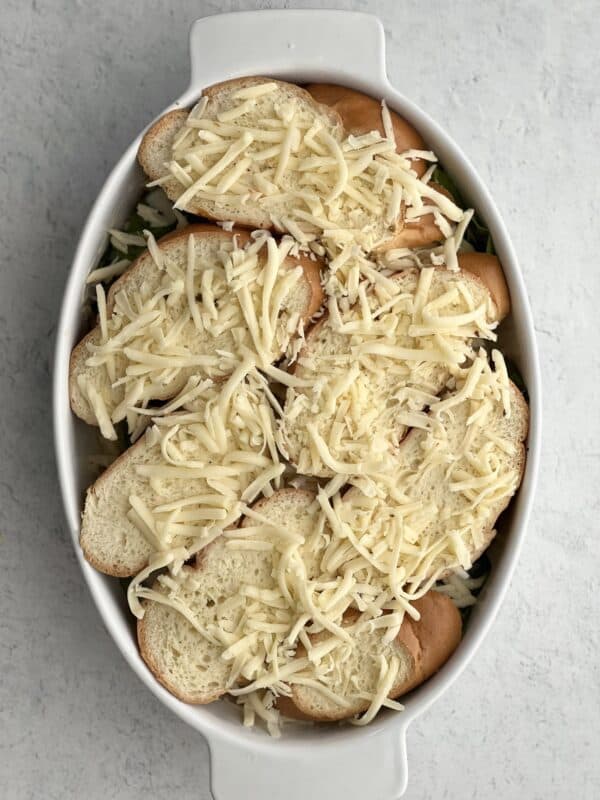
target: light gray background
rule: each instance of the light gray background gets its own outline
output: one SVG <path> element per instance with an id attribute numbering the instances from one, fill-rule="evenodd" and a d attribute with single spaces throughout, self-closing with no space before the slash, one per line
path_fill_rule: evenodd
<path id="1" fill-rule="evenodd" d="M 510 593 L 491 635 L 459 682 L 409 731 L 410 798 L 573 798 L 588 800 L 600 796 L 600 697 L 598 601 L 600 416 L 597 409 L 600 360 L 597 342 L 599 288 L 598 243 L 598 134 L 600 127 L 597 1 L 454 3 L 413 0 L 345 4 L 331 1 L 322 5 L 373 10 L 386 27 L 388 71 L 393 83 L 428 111 L 464 147 L 496 198 L 519 253 L 535 314 L 545 382 L 545 443 L 540 487 L 530 531 Z M 3 0 L 0 21 L 0 560 L 0 794 L 7 799 L 209 798 L 207 749 L 201 737 L 165 710 L 131 673 L 104 630 L 84 586 L 64 527 L 54 468 L 50 415 L 50 360 L 60 298 L 78 233 L 109 169 L 140 128 L 187 85 L 187 29 L 196 16 L 282 3 L 48 0 Z"/>

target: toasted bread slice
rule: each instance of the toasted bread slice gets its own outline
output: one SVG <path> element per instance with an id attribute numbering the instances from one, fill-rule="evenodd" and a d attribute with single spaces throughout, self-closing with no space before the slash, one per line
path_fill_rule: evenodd
<path id="1" fill-rule="evenodd" d="M 378 309 L 393 301 L 371 292 L 367 299 L 376 318 L 365 323 L 365 303 L 359 303 L 341 318 L 346 328 L 340 330 L 339 320 L 330 314 L 322 318 L 309 333 L 294 370 L 297 385 L 289 388 L 280 429 L 283 450 L 301 473 L 331 478 L 336 472 L 352 471 L 351 465 L 382 458 L 395 450 L 408 428 L 420 421 L 414 414 L 432 402 L 446 384 L 453 366 L 447 352 L 438 349 L 440 335 L 451 329 L 451 337 L 446 338 L 456 364 L 460 364 L 471 352 L 476 337 L 492 338 L 492 329 L 500 318 L 496 298 L 506 307 L 500 288 L 488 276 L 497 281 L 497 261 L 485 262 L 478 277 L 471 271 L 452 272 L 439 267 L 427 273 L 409 269 L 393 275 L 395 304 L 381 315 Z M 316 444 L 315 432 L 331 453 L 327 461 Z M 443 327 L 437 329 L 435 321 L 438 311 L 443 319 Z M 450 328 L 452 317 L 467 321 Z M 473 307 L 481 310 L 476 320 L 470 312 Z M 440 297 L 448 297 L 447 303 L 439 307 Z M 491 294 L 484 281 L 489 281 L 495 293 Z M 360 353 L 366 348 L 368 354 L 360 358 Z"/>
<path id="2" fill-rule="evenodd" d="M 153 589 L 165 600 L 183 604 L 194 616 L 196 627 L 174 607 L 161 602 L 146 602 L 144 617 L 138 621 L 138 640 L 142 656 L 157 679 L 183 702 L 198 704 L 210 703 L 238 685 L 230 681 L 231 661 L 222 658 L 225 647 L 210 641 L 217 629 L 236 621 L 238 610 L 228 604 L 228 599 L 239 596 L 249 584 L 254 591 L 274 589 L 273 558 L 271 552 L 231 549 L 223 538 L 212 543 L 198 556 L 196 568 L 186 568 L 177 581 L 176 591 L 156 581 Z M 459 612 L 447 597 L 430 592 L 415 604 L 423 619 L 417 622 L 405 618 L 399 633 L 391 643 L 384 643 L 381 630 L 352 632 L 352 653 L 348 671 L 355 677 L 357 688 L 334 687 L 348 701 L 343 707 L 337 706 L 316 690 L 292 684 L 292 696 L 278 699 L 279 709 L 288 716 L 321 720 L 344 719 L 366 710 L 370 703 L 355 694 L 374 695 L 378 685 L 379 655 L 397 656 L 400 663 L 398 675 L 388 696 L 396 697 L 417 685 L 431 675 L 445 662 L 460 640 L 461 624 Z M 282 490 L 254 507 L 276 525 L 284 526 L 310 540 L 315 518 L 311 511 L 314 494 L 297 490 Z M 358 612 L 348 611 L 343 622 L 347 626 L 358 621 Z M 323 640 L 324 634 L 311 637 L 315 645 Z M 300 646 L 296 658 L 303 658 L 305 653 Z M 245 518 L 242 528 L 253 523 Z M 318 568 L 314 559 L 311 568 Z M 312 557 L 306 553 L 307 564 Z"/>
<path id="3" fill-rule="evenodd" d="M 221 380 L 235 368 L 242 348 L 256 349 L 255 339 L 248 327 L 234 279 L 228 277 L 223 260 L 230 257 L 235 243 L 238 248 L 257 247 L 247 232 L 226 232 L 212 225 L 193 225 L 162 238 L 158 243 L 159 258 L 164 262 L 159 266 L 149 250 L 143 253 L 125 274 L 110 287 L 106 304 L 106 344 L 100 323 L 75 348 L 71 356 L 69 382 L 71 406 L 75 414 L 89 424 L 98 425 L 98 409 L 91 406 L 90 389 L 98 396 L 112 424 L 125 418 L 129 407 L 141 402 L 169 399 L 178 393 L 192 375 Z M 300 275 L 281 299 L 272 342 L 265 349 L 273 361 L 282 355 L 291 336 L 286 327 L 293 315 L 305 323 L 321 305 L 320 262 L 301 255 L 296 258 L 288 255 L 278 269 L 274 282 L 275 293 L 287 276 L 300 266 Z M 262 276 L 268 257 L 268 247 L 265 243 L 255 255 L 257 263 L 246 287 L 261 323 L 261 303 L 264 298 Z M 196 315 L 201 319 L 198 323 L 192 318 L 188 282 L 191 274 Z M 190 273 L 190 239 L 193 235 L 195 262 Z M 145 323 L 127 334 L 140 321 Z"/>

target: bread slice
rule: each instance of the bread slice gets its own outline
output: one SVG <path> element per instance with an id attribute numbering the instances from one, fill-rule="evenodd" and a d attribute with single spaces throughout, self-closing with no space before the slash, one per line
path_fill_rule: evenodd
<path id="1" fill-rule="evenodd" d="M 452 272 L 442 268 L 433 269 L 430 286 L 425 283 L 426 274 L 413 269 L 405 270 L 392 276 L 399 302 L 391 309 L 378 317 L 375 324 L 359 333 L 340 332 L 337 320 L 330 315 L 323 317 L 309 333 L 294 369 L 294 377 L 299 385 L 288 388 L 280 432 L 282 449 L 301 473 L 329 477 L 345 470 L 334 463 L 358 464 L 393 453 L 409 427 L 420 422 L 414 416 L 443 390 L 452 368 L 441 352 L 438 360 L 428 360 L 424 353 L 437 351 L 436 334 L 414 335 L 416 302 L 429 303 L 453 290 L 457 296 L 439 312 L 447 318 L 469 312 L 469 302 L 485 310 L 477 323 L 471 321 L 453 331 L 449 341 L 459 364 L 470 355 L 475 337 L 488 337 L 499 318 L 495 297 L 500 297 L 499 288 L 493 297 L 484 282 L 489 273 L 497 279 L 496 263 L 489 262 L 480 269 L 481 278 L 469 271 Z M 383 355 L 364 357 L 361 363 L 356 354 L 363 344 L 422 351 L 424 355 L 399 364 L 393 359 Z M 358 304 L 341 319 L 357 328 L 364 316 L 364 304 Z M 327 464 L 322 454 L 317 451 L 311 427 L 321 437 L 331 453 L 331 459 Z M 372 291 L 368 298 L 374 312 L 388 300 Z M 423 301 L 422 286 L 428 294 Z"/>
<path id="2" fill-rule="evenodd" d="M 395 655 L 399 661 L 399 670 L 387 697 L 393 699 L 401 697 L 424 682 L 441 668 L 457 648 L 462 636 L 462 623 L 459 611 L 450 598 L 433 590 L 412 604 L 421 617 L 417 622 L 405 615 L 399 632 L 391 644 L 386 645 L 380 632 L 364 630 L 353 636 L 355 645 L 338 680 L 329 687 L 335 694 L 342 695 L 349 705 L 342 706 L 315 688 L 292 684 L 291 696 L 278 698 L 277 707 L 283 715 L 289 718 L 327 722 L 349 719 L 368 710 L 370 701 L 344 692 L 345 678 L 348 673 L 356 679 L 356 694 L 375 695 L 379 683 L 380 657 Z M 326 632 L 310 638 L 315 646 L 327 638 Z M 356 620 L 357 612 L 347 612 L 345 623 L 350 625 Z M 299 650 L 298 657 L 304 656 L 304 650 Z"/>
<path id="3" fill-rule="evenodd" d="M 194 704 L 209 703 L 221 696 L 230 688 L 228 681 L 232 663 L 220 659 L 225 645 L 212 643 L 175 609 L 161 603 L 146 601 L 144 605 L 144 616 L 137 623 L 138 639 L 141 655 L 159 682 L 181 700 Z M 218 620 L 228 623 L 233 617 L 227 607 L 228 600 L 239 595 L 243 586 L 250 584 L 259 589 L 273 588 L 273 559 L 270 552 L 229 549 L 225 537 L 221 537 L 206 547 L 198 556 L 194 567 L 184 567 L 177 581 L 177 590 L 170 595 L 190 608 L 201 627 L 212 635 Z M 255 504 L 254 509 L 268 514 L 270 518 L 305 536 L 309 537 L 314 517 L 307 512 L 315 497 L 311 492 L 289 489 L 278 491 L 270 500 L 262 500 Z M 154 591 L 169 595 L 169 588 L 156 581 L 153 586 Z M 252 523 L 247 518 L 242 521 L 242 527 Z"/>
<path id="4" fill-rule="evenodd" d="M 241 102 L 235 96 L 237 92 L 267 83 L 278 85 L 275 95 L 268 94 L 257 98 L 253 109 L 236 120 L 247 126 L 260 126 L 261 121 L 273 117 L 273 105 L 295 104 L 301 114 L 319 122 L 329 130 L 336 139 L 341 139 L 343 129 L 339 115 L 328 107 L 314 101 L 308 92 L 294 84 L 257 76 L 226 81 L 204 89 L 202 95 L 208 102 L 202 118 L 217 121 L 220 114 L 225 114 Z M 189 110 L 175 110 L 164 115 L 148 130 L 142 140 L 138 153 L 138 160 L 147 176 L 153 181 L 165 176 L 165 168 L 173 159 L 173 144 L 191 115 Z M 214 199 L 203 196 L 186 203 L 183 210 L 213 220 L 233 221 L 237 224 L 248 227 L 277 230 L 271 215 L 286 216 L 289 210 L 285 200 L 280 204 L 275 204 L 269 211 L 254 202 L 237 202 L 233 205 L 222 197 Z M 183 187 L 175 178 L 162 183 L 162 187 L 172 202 L 177 202 L 182 193 Z M 293 188 L 288 182 L 288 176 L 284 176 L 281 184 L 284 191 Z M 275 159 L 268 159 L 265 163 L 266 168 L 271 167 Z M 261 142 L 256 149 L 265 149 L 267 143 Z"/>
<path id="5" fill-rule="evenodd" d="M 266 484 L 282 472 L 284 466 L 274 463 L 272 452 L 274 418 L 260 376 L 252 370 L 243 381 L 238 373 L 222 386 L 208 386 L 195 398 L 173 414 L 157 415 L 155 424 L 108 468 L 87 491 L 81 525 L 80 542 L 85 558 L 100 572 L 119 577 L 135 576 L 144 568 L 153 554 L 181 548 L 201 547 L 223 528 L 235 522 L 241 514 L 240 500 L 252 502 Z M 230 399 L 222 408 L 224 395 Z"/>
<path id="6" fill-rule="evenodd" d="M 98 413 L 90 404 L 89 386 L 99 395 L 113 424 L 126 417 L 128 406 L 140 402 L 139 395 L 128 404 L 125 398 L 128 391 L 136 391 L 135 383 L 143 383 L 144 401 L 169 399 L 176 395 L 193 375 L 221 380 L 234 369 L 242 346 L 254 349 L 253 339 L 246 326 L 239 300 L 223 270 L 222 261 L 235 242 L 239 248 L 250 246 L 253 240 L 247 232 L 228 232 L 211 225 L 194 225 L 161 238 L 157 247 L 169 269 L 159 269 L 150 251 L 144 252 L 124 275 L 111 286 L 106 302 L 109 342 L 119 336 L 130 320 L 131 306 L 135 309 L 142 303 L 164 311 L 164 318 L 158 329 L 167 338 L 183 320 L 183 325 L 167 349 L 149 336 L 158 330 L 152 323 L 144 326 L 126 342 L 113 348 L 113 375 L 109 374 L 108 365 L 93 359 L 102 344 L 102 332 L 99 324 L 74 348 L 70 362 L 69 385 L 71 406 L 75 414 L 91 425 L 98 425 Z M 279 270 L 277 281 L 299 266 L 302 270 L 300 278 L 284 296 L 277 324 L 278 329 L 272 357 L 275 361 L 284 352 L 289 336 L 285 326 L 294 314 L 306 323 L 321 305 L 320 260 L 302 255 L 295 257 L 288 255 Z M 199 329 L 189 314 L 189 300 L 184 288 L 190 235 L 194 237 L 195 267 L 193 285 L 199 314 L 208 314 L 202 299 L 204 273 L 213 271 L 213 300 L 218 318 L 213 322 L 212 317 Z M 128 376 L 129 372 L 145 367 L 128 356 L 127 347 L 132 348 L 137 360 L 139 351 L 149 351 L 164 360 L 165 367 L 156 367 L 140 376 Z M 249 289 L 255 302 L 259 302 L 262 290 L 260 272 L 267 259 L 267 248 L 264 244 L 258 255 L 258 268 Z M 170 369 L 182 352 L 196 364 Z M 219 320 L 231 314 L 239 321 L 232 328 Z M 160 291 L 165 295 L 165 300 L 151 301 Z M 231 353 L 234 358 L 226 357 L 222 353 Z"/>
<path id="7" fill-rule="evenodd" d="M 159 682 L 184 702 L 202 704 L 211 702 L 237 686 L 229 680 L 231 662 L 221 658 L 225 647 L 208 641 L 218 628 L 229 623 L 235 626 L 238 618 L 228 605 L 228 599 L 238 596 L 248 584 L 257 589 L 273 589 L 273 555 L 267 552 L 230 549 L 224 537 L 210 544 L 199 556 L 195 568 L 185 567 L 174 588 L 156 581 L 153 588 L 162 598 L 186 605 L 196 620 L 197 628 L 175 608 L 160 602 L 145 601 L 145 614 L 138 622 L 138 641 L 143 658 Z M 398 656 L 400 669 L 389 696 L 397 697 L 420 683 L 440 668 L 458 644 L 461 634 L 460 614 L 447 597 L 431 592 L 415 604 L 423 618 L 417 623 L 406 617 L 396 638 L 386 645 L 380 630 L 353 633 L 352 655 L 343 672 L 356 676 L 359 693 L 374 694 L 378 684 L 379 656 Z M 337 706 L 316 690 L 292 684 L 291 698 L 279 697 L 277 706 L 287 716 L 320 720 L 344 719 L 366 710 L 370 703 L 339 686 L 336 690 L 351 703 L 344 707 Z M 255 510 L 266 516 L 276 525 L 285 526 L 310 540 L 314 519 L 313 493 L 289 489 L 280 491 L 255 505 Z M 345 626 L 358 622 L 358 612 L 348 611 L 345 618 Z M 324 639 L 325 633 L 311 637 L 315 645 Z M 307 562 L 317 569 L 317 562 L 307 553 Z M 306 653 L 300 646 L 296 658 L 302 658 Z M 245 518 L 242 528 L 253 523 Z"/>
<path id="8" fill-rule="evenodd" d="M 404 559 L 407 581 L 416 576 L 417 585 L 434 577 L 443 578 L 460 568 L 467 569 L 486 551 L 495 536 L 497 519 L 506 508 L 521 483 L 526 461 L 526 440 L 529 422 L 528 406 L 519 389 L 510 381 L 508 385 L 510 413 L 506 414 L 503 401 L 488 396 L 478 400 L 464 400 L 432 414 L 443 428 L 443 435 L 436 434 L 436 425 L 429 431 L 412 429 L 402 442 L 396 455 L 396 469 L 386 482 L 379 482 L 375 510 L 370 510 L 371 487 L 366 484 L 367 493 L 358 485 L 345 492 L 339 513 L 340 522 L 349 526 L 368 550 L 370 537 L 375 542 L 391 525 L 389 508 L 409 508 L 402 518 L 405 528 L 412 532 L 410 542 L 418 554 L 414 559 L 408 554 Z M 445 542 L 444 547 L 429 557 L 422 557 L 427 548 Z M 483 415 L 477 425 L 471 422 L 477 412 Z M 451 539 L 455 532 L 459 534 L 458 540 Z M 482 407 L 487 401 L 489 405 L 486 412 Z"/>
<path id="9" fill-rule="evenodd" d="M 80 545 L 86 560 L 100 572 L 117 577 L 128 577 L 136 574 L 145 567 L 153 550 L 141 531 L 127 518 L 130 508 L 129 499 L 130 495 L 140 495 L 147 498 L 148 491 L 146 481 L 137 474 L 136 467 L 141 464 L 157 464 L 161 462 L 159 445 L 149 446 L 145 435 L 116 459 L 87 490 L 80 533 Z"/>
<path id="10" fill-rule="evenodd" d="M 382 252 L 391 248 L 434 243 L 443 238 L 430 213 L 404 227 L 405 202 L 399 202 L 402 187 L 393 170 L 403 170 L 410 185 L 406 195 L 427 194 L 431 203 L 444 201 L 443 194 L 415 181 L 424 169 L 424 160 L 410 156 L 396 159 L 391 172 L 388 160 L 394 149 L 374 152 L 374 158 L 381 160 L 357 167 L 370 148 L 386 147 L 381 103 L 368 96 L 339 86 L 310 85 L 310 92 L 280 81 L 253 77 L 221 83 L 205 89 L 198 112 L 171 111 L 150 128 L 139 147 L 138 159 L 149 178 L 160 183 L 178 208 L 212 219 L 233 220 L 237 224 L 289 232 L 303 242 L 319 238 L 331 254 L 353 239 L 367 252 Z M 421 137 L 404 119 L 389 111 L 397 155 L 425 145 Z M 247 100 L 247 92 L 261 91 L 265 84 L 276 89 Z M 389 176 L 380 184 L 375 167 Z M 454 212 L 459 220 L 461 212 L 451 203 Z M 393 200 L 398 189 L 398 203 Z M 314 101 L 321 98 L 329 104 Z"/>

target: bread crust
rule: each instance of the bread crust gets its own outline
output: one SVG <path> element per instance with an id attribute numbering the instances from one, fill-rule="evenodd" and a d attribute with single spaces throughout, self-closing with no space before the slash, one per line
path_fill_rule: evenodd
<path id="1" fill-rule="evenodd" d="M 374 130 L 385 136 L 381 113 L 381 103 L 373 97 L 353 89 L 339 85 L 314 83 L 306 86 L 307 91 L 319 102 L 329 106 L 338 112 L 347 132 L 356 135 L 364 134 Z M 424 246 L 439 241 L 441 237 L 439 230 L 429 215 L 421 221 L 407 225 L 402 212 L 397 221 L 396 230 L 375 247 L 373 253 L 382 254 L 389 250 L 404 247 Z M 427 146 L 424 140 L 415 128 L 397 113 L 389 109 L 396 142 L 396 152 L 400 154 L 410 149 L 426 150 Z M 427 163 L 421 159 L 414 159 L 411 165 L 418 177 L 422 176 L 428 167 Z"/>
<path id="2" fill-rule="evenodd" d="M 122 578 L 132 577 L 146 566 L 149 553 L 142 559 L 127 570 L 120 568 L 116 561 L 108 562 L 101 560 L 94 551 L 91 534 L 88 536 L 86 528 L 82 523 L 79 540 L 85 559 L 96 569 L 102 573 L 113 577 Z M 105 484 L 113 479 L 114 475 L 131 461 L 136 455 L 147 447 L 146 438 L 143 434 L 137 441 L 115 459 L 87 490 L 86 495 L 86 506 L 90 497 L 98 496 L 102 491 Z M 84 506 L 83 519 L 86 511 Z"/>
<path id="3" fill-rule="evenodd" d="M 486 285 L 496 305 L 498 320 L 502 321 L 510 312 L 511 306 L 510 294 L 501 263 L 495 255 L 476 252 L 465 252 L 458 255 L 458 262 L 461 269 L 467 271 L 476 276 Z"/>
<path id="4" fill-rule="evenodd" d="M 338 113 L 347 132 L 357 136 L 375 130 L 385 137 L 381 113 L 381 102 L 372 97 L 354 89 L 335 84 L 312 83 L 306 86 L 306 90 L 317 102 L 327 105 Z M 410 149 L 425 150 L 427 145 L 417 130 L 406 120 L 391 109 L 389 110 L 396 142 L 396 152 L 400 154 Z M 412 163 L 412 167 L 419 177 L 427 170 L 427 163 L 421 159 L 415 159 Z"/>
<path id="5" fill-rule="evenodd" d="M 144 172 L 152 181 L 162 177 L 163 173 L 159 174 L 152 156 L 155 148 L 161 149 L 163 141 L 171 143 L 189 116 L 189 109 L 176 109 L 166 113 L 149 127 L 142 138 L 137 154 L 137 159 Z M 168 197 L 173 200 L 181 190 L 181 186 L 174 178 L 163 184 L 163 188 Z"/>
<path id="6" fill-rule="evenodd" d="M 413 220 L 404 220 L 403 228 L 394 238 L 394 248 L 414 248 L 430 247 L 443 241 L 444 237 L 435 220 L 434 207 L 426 206 L 423 214 Z M 455 201 L 450 192 L 443 186 L 431 181 L 429 185 L 437 191 L 452 201 Z M 385 243 L 378 252 L 386 252 L 392 248 Z"/>
<path id="7" fill-rule="evenodd" d="M 419 612 L 420 618 L 417 622 L 405 614 L 399 637 L 403 644 L 416 650 L 414 674 L 393 691 L 397 692 L 390 696 L 397 698 L 416 688 L 437 672 L 448 660 L 459 645 L 462 635 L 462 622 L 460 613 L 450 598 L 433 590 L 411 604 Z"/>

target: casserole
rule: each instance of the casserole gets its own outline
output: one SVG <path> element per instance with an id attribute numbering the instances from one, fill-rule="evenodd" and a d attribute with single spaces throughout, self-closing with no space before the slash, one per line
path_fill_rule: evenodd
<path id="1" fill-rule="evenodd" d="M 86 275 L 102 254 L 108 228 L 118 226 L 132 209 L 145 181 L 135 159 L 140 137 L 133 142 L 110 175 L 91 212 L 80 241 L 66 289 L 57 338 L 54 380 L 54 421 L 58 466 L 67 519 L 83 572 L 105 624 L 131 667 L 163 702 L 208 739 L 211 757 L 211 786 L 215 800 L 229 800 L 242 794 L 250 799 L 268 796 L 299 800 L 308 796 L 339 798 L 370 797 L 382 800 L 401 796 L 407 784 L 406 728 L 457 676 L 466 665 L 491 624 L 505 592 L 516 561 L 533 496 L 540 446 L 540 379 L 531 315 L 522 279 L 507 233 L 487 191 L 461 152 L 435 124 L 391 87 L 385 73 L 383 25 L 374 17 L 349 11 L 251 11 L 198 20 L 191 30 L 191 86 L 170 108 L 184 108 L 193 104 L 204 87 L 226 79 L 251 74 L 267 75 L 298 82 L 318 81 L 345 84 L 376 97 L 383 97 L 391 108 L 407 118 L 422 134 L 471 205 L 477 209 L 489 227 L 512 294 L 512 315 L 502 329 L 502 348 L 518 367 L 530 392 L 529 454 L 522 487 L 503 520 L 502 534 L 491 550 L 492 574 L 473 612 L 460 647 L 445 667 L 434 677 L 406 698 L 403 714 L 384 713 L 366 729 L 333 726 L 321 731 L 307 726 L 290 726 L 281 742 L 273 742 L 262 731 L 249 731 L 239 726 L 236 710 L 225 701 L 201 708 L 186 706 L 159 686 L 140 658 L 124 596 L 117 582 L 97 573 L 84 561 L 78 544 L 80 515 L 85 487 L 92 481 L 86 464 L 96 434 L 71 416 L 67 385 L 69 355 L 82 329 L 82 295 Z"/>

